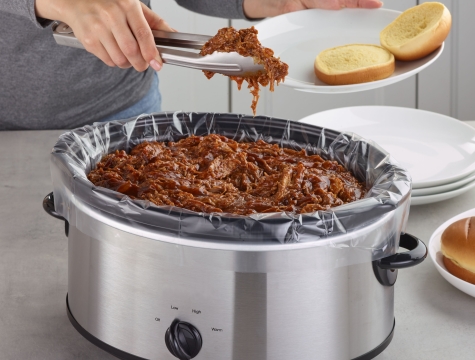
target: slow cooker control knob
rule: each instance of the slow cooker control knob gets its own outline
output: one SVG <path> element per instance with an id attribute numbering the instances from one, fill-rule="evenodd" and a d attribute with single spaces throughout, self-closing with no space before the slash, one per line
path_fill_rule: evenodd
<path id="1" fill-rule="evenodd" d="M 165 342 L 168 349 L 172 355 L 181 360 L 190 360 L 197 356 L 201 349 L 202 345 L 202 339 L 198 330 L 191 324 L 177 320 L 174 320 L 170 327 L 167 330 L 165 336 Z"/>

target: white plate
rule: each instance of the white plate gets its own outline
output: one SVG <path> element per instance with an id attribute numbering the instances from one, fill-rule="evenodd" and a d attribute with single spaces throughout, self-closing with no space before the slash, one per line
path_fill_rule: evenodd
<path id="1" fill-rule="evenodd" d="M 367 139 L 373 140 L 386 150 L 410 172 L 413 180 L 413 188 L 417 189 L 448 184 L 459 180 L 475 172 L 475 128 L 453 118 L 436 113 L 413 109 L 396 107 L 376 106 L 363 106 L 335 109 L 311 115 L 299 121 L 346 132 L 353 132 Z"/>
<path id="2" fill-rule="evenodd" d="M 474 188 L 475 188 L 475 181 L 474 181 L 458 189 L 438 194 L 423 196 L 411 196 L 411 205 L 423 205 L 447 200 L 461 195 Z"/>
<path id="3" fill-rule="evenodd" d="M 259 39 L 263 45 L 274 50 L 276 56 L 278 56 L 289 65 L 289 73 L 283 85 L 303 91 L 319 93 L 348 93 L 373 89 L 389 85 L 405 79 L 419 72 L 428 66 L 440 56 L 443 50 L 443 46 L 433 53 L 422 59 L 410 62 L 396 62 L 396 68 L 394 74 L 389 78 L 373 82 L 352 85 L 336 86 L 327 85 L 316 78 L 314 71 L 314 59 L 323 50 L 334 47 L 353 43 L 374 44 L 380 45 L 379 33 L 401 13 L 397 11 L 384 9 L 371 10 L 365 9 L 344 9 L 337 11 L 313 9 L 289 13 L 268 19 L 256 25 L 259 32 Z"/>
<path id="4" fill-rule="evenodd" d="M 475 216 L 475 209 L 472 209 L 456 216 L 443 224 L 433 233 L 430 239 L 429 244 L 429 254 L 436 268 L 441 275 L 451 284 L 460 290 L 464 292 L 473 297 L 475 297 L 475 285 L 462 280 L 456 277 L 447 271 L 443 263 L 442 256 L 440 249 L 440 244 L 441 236 L 443 232 L 449 225 L 458 220 L 469 217 Z"/>
<path id="5" fill-rule="evenodd" d="M 475 173 L 472 174 L 458 181 L 453 182 L 445 185 L 430 187 L 426 188 L 414 189 L 412 191 L 412 196 L 423 196 L 439 194 L 447 192 L 458 189 L 474 181 L 475 181 Z"/>

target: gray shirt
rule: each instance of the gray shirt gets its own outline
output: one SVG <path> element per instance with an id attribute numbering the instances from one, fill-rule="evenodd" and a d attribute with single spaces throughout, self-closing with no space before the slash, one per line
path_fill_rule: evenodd
<path id="1" fill-rule="evenodd" d="M 139 101 L 149 90 L 151 86 L 153 72 L 151 68 L 141 73 L 133 69 L 110 68 L 93 55 L 84 50 L 60 46 L 55 43 L 49 24 L 35 17 L 34 0 L 0 0 L 0 130 L 39 129 L 58 129 L 73 128 L 92 123 L 129 107 Z M 213 16 L 232 18 L 243 18 L 242 0 L 177 0 L 178 4 L 192 10 Z M 149 6 L 151 0 L 142 1 Z"/>

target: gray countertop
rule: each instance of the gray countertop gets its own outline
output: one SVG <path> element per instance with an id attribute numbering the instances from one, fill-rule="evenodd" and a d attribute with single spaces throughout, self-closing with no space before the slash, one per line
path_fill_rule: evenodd
<path id="1" fill-rule="evenodd" d="M 52 189 L 49 168 L 49 153 L 61 131 L 25 131 L 21 132 L 0 132 L 0 349 L 0 358 L 5 360 L 16 359 L 115 359 L 88 342 L 70 324 L 66 314 L 65 301 L 67 289 L 67 245 L 63 223 L 52 218 L 42 210 L 42 200 Z M 445 359 L 471 360 L 475 358 L 475 299 L 454 288 L 439 275 L 431 261 L 427 259 L 420 266 L 400 271 L 396 285 L 395 306 L 396 328 L 393 341 L 385 351 L 375 359 L 381 360 L 423 359 L 432 360 Z M 427 242 L 435 229 L 446 220 L 462 212 L 475 207 L 475 189 L 461 196 L 441 203 L 412 207 L 407 231 Z"/>

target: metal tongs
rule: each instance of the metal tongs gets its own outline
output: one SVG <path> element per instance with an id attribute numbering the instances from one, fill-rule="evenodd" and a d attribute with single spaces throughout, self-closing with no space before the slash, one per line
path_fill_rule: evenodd
<path id="1" fill-rule="evenodd" d="M 213 72 L 231 76 L 247 76 L 256 74 L 260 72 L 264 72 L 264 66 L 255 63 L 253 57 L 244 57 L 235 52 L 228 53 L 220 52 L 216 52 L 210 55 L 202 56 L 195 52 L 172 49 L 168 47 L 174 47 L 200 50 L 205 43 L 212 38 L 211 36 L 183 33 L 152 30 L 156 44 L 164 63 L 174 65 Z M 75 36 L 72 29 L 67 24 L 60 22 L 55 22 L 52 27 L 55 40 L 58 44 L 78 48 L 84 49 L 83 45 Z"/>

